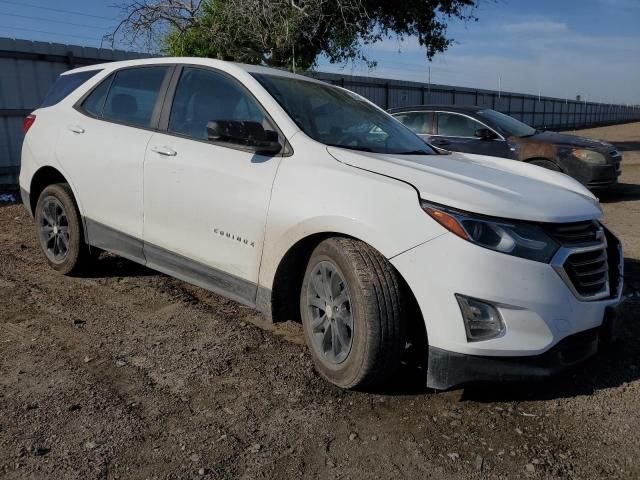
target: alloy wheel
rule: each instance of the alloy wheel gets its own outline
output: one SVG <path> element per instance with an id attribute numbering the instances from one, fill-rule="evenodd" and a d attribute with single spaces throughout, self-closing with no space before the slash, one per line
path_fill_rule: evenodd
<path id="1" fill-rule="evenodd" d="M 67 214 L 61 202 L 53 196 L 49 196 L 44 199 L 39 217 L 38 228 L 39 239 L 44 252 L 49 259 L 55 263 L 60 263 L 65 260 L 69 252 L 69 228 Z"/>
<path id="2" fill-rule="evenodd" d="M 353 342 L 353 325 L 352 306 L 348 288 L 343 276 L 337 267 L 329 261 L 321 261 L 313 268 L 307 288 L 307 306 L 309 310 L 311 321 L 311 336 L 313 347 L 325 360 L 334 365 L 344 362 L 348 356 Z"/>

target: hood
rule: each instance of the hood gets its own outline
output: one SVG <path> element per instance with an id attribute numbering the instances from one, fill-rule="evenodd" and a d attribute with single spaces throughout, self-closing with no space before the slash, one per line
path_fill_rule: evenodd
<path id="1" fill-rule="evenodd" d="M 337 160 L 348 165 L 397 179 L 412 185 L 424 200 L 469 212 L 510 219 L 541 222 L 560 223 L 600 218 L 603 214 L 598 201 L 583 185 L 563 174 L 513 160 L 477 155 L 458 153 L 443 155 L 394 155 L 363 152 L 331 147 L 327 147 L 328 152 Z"/>
<path id="2" fill-rule="evenodd" d="M 600 151 L 608 152 L 615 149 L 615 147 L 609 143 L 600 140 L 583 137 L 548 131 L 537 133 L 529 137 L 515 137 L 516 141 L 523 143 L 535 143 L 540 142 L 549 143 L 561 146 L 567 146 L 581 148 L 588 148 Z"/>

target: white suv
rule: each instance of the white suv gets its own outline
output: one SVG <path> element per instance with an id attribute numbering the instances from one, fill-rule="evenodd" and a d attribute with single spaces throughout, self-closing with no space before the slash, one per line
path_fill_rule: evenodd
<path id="1" fill-rule="evenodd" d="M 62 74 L 40 108 L 26 119 L 20 183 L 24 202 L 34 217 L 40 245 L 50 265 L 63 274 L 77 273 L 95 253 L 104 249 L 259 309 L 275 321 L 300 319 L 319 374 L 344 388 L 377 386 L 393 376 L 409 344 L 424 345 L 428 386 L 443 389 L 471 382 L 548 376 L 591 356 L 611 326 L 622 289 L 622 254 L 619 240 L 598 221 L 603 213 L 594 195 L 568 176 L 525 164 L 469 154 L 437 154 L 401 123 L 356 94 L 305 77 L 267 68 L 192 58 L 160 58 L 84 67 Z"/>

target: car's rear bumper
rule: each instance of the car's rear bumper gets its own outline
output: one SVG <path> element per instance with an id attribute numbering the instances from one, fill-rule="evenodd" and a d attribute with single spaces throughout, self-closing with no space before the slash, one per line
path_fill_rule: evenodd
<path id="1" fill-rule="evenodd" d="M 32 217 L 32 213 L 30 199 L 30 194 L 25 189 L 21 187 L 20 189 L 21 199 L 23 204 L 27 210 Z"/>
<path id="2" fill-rule="evenodd" d="M 609 307 L 606 310 L 605 319 L 601 327 L 591 329 L 566 337 L 549 350 L 539 355 L 504 357 L 467 355 L 432 347 L 429 348 L 427 378 L 427 383 L 429 387 L 441 390 L 478 383 L 532 381 L 548 379 L 574 367 L 596 354 L 600 346 L 613 340 L 617 334 L 617 314 L 615 308 Z"/>

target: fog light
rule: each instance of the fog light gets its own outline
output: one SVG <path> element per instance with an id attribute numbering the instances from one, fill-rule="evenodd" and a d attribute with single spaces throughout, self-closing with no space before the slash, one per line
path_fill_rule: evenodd
<path id="1" fill-rule="evenodd" d="M 499 312 L 495 306 L 487 302 L 457 294 L 456 298 L 460 306 L 465 326 L 467 340 L 471 342 L 486 340 L 500 336 L 504 332 L 505 327 Z"/>

